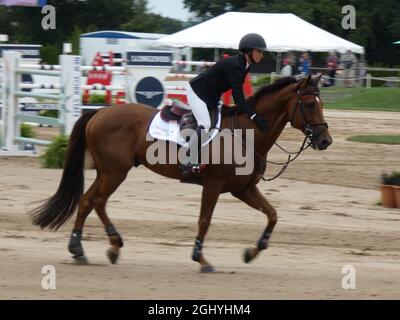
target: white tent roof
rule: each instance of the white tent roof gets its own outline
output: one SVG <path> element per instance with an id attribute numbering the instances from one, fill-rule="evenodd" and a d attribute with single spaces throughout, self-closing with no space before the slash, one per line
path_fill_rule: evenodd
<path id="1" fill-rule="evenodd" d="M 297 51 L 312 51 L 325 52 L 331 50 L 335 50 L 339 52 L 344 52 L 349 49 L 356 53 L 364 53 L 363 47 L 341 38 L 313 25 L 291 13 L 280 14 L 278 13 L 257 13 L 235 12 L 229 12 L 184 30 L 164 37 L 155 42 L 159 45 L 164 45 L 176 47 L 219 48 L 224 48 L 237 49 L 241 37 L 246 34 L 256 32 L 263 36 L 266 41 L 268 50 L 276 52 Z"/>

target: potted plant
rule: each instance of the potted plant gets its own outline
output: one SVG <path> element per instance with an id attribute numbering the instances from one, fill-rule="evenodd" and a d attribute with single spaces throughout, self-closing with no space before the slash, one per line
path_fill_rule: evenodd
<path id="1" fill-rule="evenodd" d="M 399 193 L 398 194 L 398 197 L 400 197 L 400 176 L 400 172 L 395 171 L 390 174 L 388 174 L 384 173 L 381 178 L 381 184 L 380 188 L 381 190 L 382 206 L 386 207 L 387 208 L 394 208 L 399 207 L 400 209 L 400 198 L 399 199 L 399 206 L 397 205 L 396 200 L 395 194 Z"/>
<path id="2" fill-rule="evenodd" d="M 400 172 L 393 172 L 392 176 L 393 180 L 392 180 L 394 192 L 394 196 L 397 209 L 398 208 L 400 208 Z"/>

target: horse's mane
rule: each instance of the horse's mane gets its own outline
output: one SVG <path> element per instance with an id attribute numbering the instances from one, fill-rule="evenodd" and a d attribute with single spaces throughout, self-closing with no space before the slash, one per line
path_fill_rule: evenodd
<path id="1" fill-rule="evenodd" d="M 283 77 L 277 80 L 273 83 L 262 87 L 255 93 L 253 97 L 254 101 L 256 101 L 265 95 L 271 93 L 275 92 L 289 85 L 297 82 L 297 78 L 290 76 L 286 77 Z"/>

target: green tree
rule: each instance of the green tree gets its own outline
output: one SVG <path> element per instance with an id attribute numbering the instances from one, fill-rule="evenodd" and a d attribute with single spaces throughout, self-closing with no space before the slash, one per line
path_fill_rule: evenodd
<path id="1" fill-rule="evenodd" d="M 148 0 L 88 0 L 84 1 L 74 0 L 48 0 L 47 3 L 54 6 L 56 10 L 56 28 L 47 30 L 42 29 L 42 19 L 46 16 L 41 13 L 42 8 L 22 7 L 10 7 L 0 6 L 0 33 L 9 34 L 9 43 L 39 43 L 46 47 L 45 51 L 48 55 L 46 58 L 53 55 L 54 50 L 61 54 L 63 42 L 72 42 L 74 53 L 78 53 L 79 36 L 83 33 L 104 30 L 120 30 L 146 32 L 171 33 L 178 31 L 182 29 L 182 24 L 180 21 L 149 13 L 147 8 Z"/>
<path id="2" fill-rule="evenodd" d="M 185 7 L 195 14 L 201 20 L 206 20 L 229 11 L 257 12 L 280 13 L 292 13 L 313 24 L 327 31 L 354 42 L 365 47 L 367 60 L 370 64 L 379 62 L 385 65 L 394 65 L 399 64 L 399 60 L 400 46 L 395 46 L 391 43 L 400 39 L 400 1 L 396 0 L 382 0 L 378 2 L 371 0 L 289 0 L 282 1 L 278 0 L 253 0 L 249 1 L 235 0 L 184 0 Z M 349 4 L 356 8 L 356 30 L 344 30 L 341 25 L 344 14 L 341 13 L 342 7 Z"/>

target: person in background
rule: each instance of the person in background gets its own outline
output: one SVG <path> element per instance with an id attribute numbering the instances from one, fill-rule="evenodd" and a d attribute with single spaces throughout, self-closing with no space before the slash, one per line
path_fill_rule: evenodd
<path id="1" fill-rule="evenodd" d="M 339 61 L 335 51 L 330 51 L 328 56 L 326 60 L 326 63 L 327 73 L 329 77 L 327 84 L 330 86 L 334 86 L 337 67 L 339 63 Z"/>
<path id="2" fill-rule="evenodd" d="M 310 68 L 311 66 L 311 60 L 308 52 L 304 52 L 301 57 L 299 63 L 300 61 L 299 67 L 299 71 L 305 76 L 309 75 L 311 72 Z"/>
<path id="3" fill-rule="evenodd" d="M 179 64 L 178 64 L 176 68 L 178 73 L 182 73 L 185 69 L 186 65 L 186 55 L 182 55 L 181 61 L 183 62 Z"/>
<path id="4" fill-rule="evenodd" d="M 292 63 L 290 57 L 291 56 L 287 56 L 287 57 L 283 59 L 283 67 L 282 67 L 280 75 L 283 77 L 292 76 L 293 72 L 292 71 Z"/>
<path id="5" fill-rule="evenodd" d="M 347 50 L 346 53 L 341 56 L 341 62 L 340 60 L 343 70 L 343 76 L 345 80 L 345 86 L 348 87 L 352 87 L 353 85 L 353 79 L 355 75 L 355 68 L 358 62 L 356 57 L 352 52 L 351 50 Z"/>

